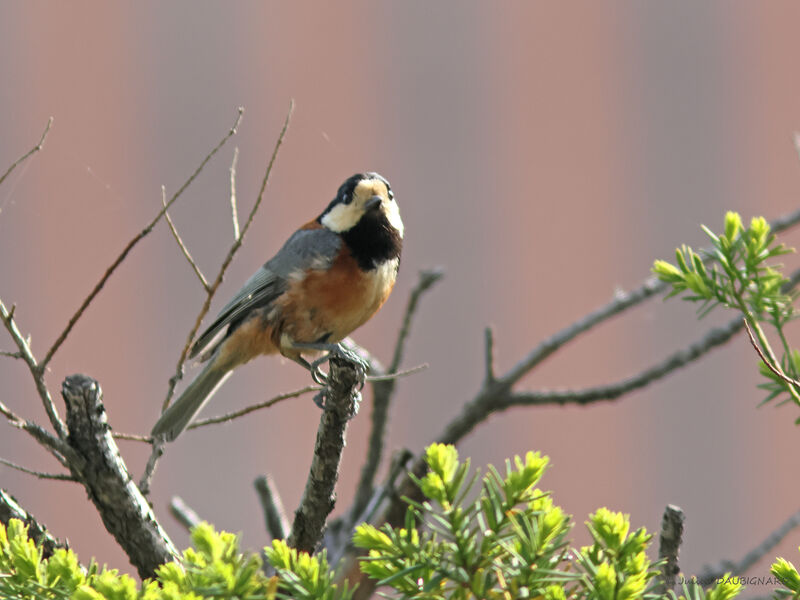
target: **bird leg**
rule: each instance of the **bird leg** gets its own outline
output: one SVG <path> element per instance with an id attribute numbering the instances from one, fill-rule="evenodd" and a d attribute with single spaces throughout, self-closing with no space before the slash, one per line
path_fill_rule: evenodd
<path id="1" fill-rule="evenodd" d="M 365 376 L 369 369 L 369 365 L 362 358 L 352 351 L 338 343 L 305 343 L 295 342 L 291 345 L 296 349 L 301 350 L 323 351 L 328 353 L 310 363 L 305 359 L 300 356 L 294 360 L 309 370 L 315 383 L 326 386 L 328 377 L 320 368 L 320 365 L 329 361 L 332 356 L 336 356 L 355 364 L 358 370 Z M 324 408 L 322 398 L 315 398 L 315 403 Z"/>

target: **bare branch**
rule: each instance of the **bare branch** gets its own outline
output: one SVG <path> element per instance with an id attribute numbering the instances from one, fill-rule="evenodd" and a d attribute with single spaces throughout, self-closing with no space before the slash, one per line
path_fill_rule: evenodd
<path id="1" fill-rule="evenodd" d="M 487 387 L 493 384 L 496 380 L 494 366 L 494 334 L 491 327 L 486 327 L 484 334 L 485 344 L 484 342 L 485 352 L 485 379 L 484 386 Z"/>
<path id="2" fill-rule="evenodd" d="M 239 153 L 238 146 L 234 150 L 233 160 L 230 169 L 230 201 L 233 227 L 234 235 L 234 239 L 240 239 L 240 231 L 238 219 L 237 201 L 236 194 L 236 171 Z"/>
<path id="3" fill-rule="evenodd" d="M 634 376 L 612 384 L 579 390 L 564 390 L 524 392 L 512 394 L 501 400 L 498 406 L 505 408 L 516 405 L 569 404 L 583 405 L 599 401 L 618 399 L 624 395 L 653 383 L 674 371 L 693 362 L 713 349 L 729 341 L 742 327 L 742 321 L 737 317 L 724 326 L 711 329 L 704 336 L 685 348 L 670 355 L 660 362 Z"/>
<path id="4" fill-rule="evenodd" d="M 266 186 L 275 160 L 288 128 L 293 110 L 294 104 L 292 100 L 282 129 L 275 144 L 272 155 L 267 167 L 258 196 L 239 237 L 235 240 L 222 264 L 215 280 L 211 285 L 204 303 L 188 336 L 178 361 L 175 374 L 170 379 L 167 394 L 162 406 L 162 412 L 168 407 L 178 381 L 182 378 L 184 365 L 186 361 L 193 341 L 211 304 L 213 298 L 224 277 L 228 267 L 236 253 L 242 244 L 245 235 L 250 226 L 261 203 Z"/>
<path id="5" fill-rule="evenodd" d="M 391 374 L 381 375 L 375 375 L 367 376 L 365 381 L 369 383 L 376 382 L 382 382 L 395 380 L 415 374 L 422 371 L 427 370 L 430 366 L 427 362 L 401 371 L 395 372 Z"/>
<path id="6" fill-rule="evenodd" d="M 437 441 L 444 443 L 456 443 L 490 414 L 514 406 L 522 406 L 555 404 L 560 405 L 572 404 L 585 405 L 595 402 L 615 400 L 633 391 L 640 389 L 693 362 L 713 349 L 729 341 L 744 326 L 741 317 L 737 316 L 721 327 L 712 328 L 702 337 L 687 347 L 668 356 L 660 362 L 634 376 L 612 384 L 579 390 L 544 390 L 514 393 L 510 389 L 516 379 L 515 366 L 509 373 L 498 379 L 494 385 L 481 391 L 473 400 L 465 405 L 460 415 L 450 422 Z M 800 268 L 791 274 L 784 289 L 789 290 L 800 282 Z"/>
<path id="7" fill-rule="evenodd" d="M 335 505 L 334 487 L 337 481 L 340 461 L 345 442 L 345 433 L 348 422 L 356 413 L 360 396 L 358 389 L 362 382 L 363 376 L 356 364 L 336 356 L 329 359 L 330 371 L 328 378 L 325 408 L 322 412 L 309 474 L 301 502 L 297 510 L 288 540 L 288 545 L 298 550 L 313 553 L 322 539 L 326 520 Z"/>
<path id="8" fill-rule="evenodd" d="M 0 318 L 18 348 L 22 358 L 26 363 L 33 378 L 35 385 L 52 426 L 62 440 L 66 438 L 67 432 L 63 422 L 60 417 L 44 380 L 44 363 L 39 365 L 31 350 L 29 340 L 25 339 L 17 327 L 14 317 L 15 306 L 8 310 L 0 299 Z"/>
<path id="9" fill-rule="evenodd" d="M 7 460 L 0 457 L 0 463 L 14 469 L 34 476 L 40 479 L 60 480 L 69 481 L 77 481 L 73 475 L 60 473 L 48 473 L 32 470 Z"/>
<path id="10" fill-rule="evenodd" d="M 685 516 L 681 508 L 675 505 L 667 505 L 662 520 L 662 527 L 659 536 L 659 559 L 664 561 L 661 567 L 661 571 L 663 582 L 658 593 L 663 596 L 668 589 L 674 588 L 680 570 L 678 560 L 679 551 L 682 541 Z"/>
<path id="11" fill-rule="evenodd" d="M 178 232 L 177 229 L 168 212 L 164 211 L 164 217 L 174 238 L 179 246 L 182 252 L 197 276 L 206 292 L 209 290 L 209 285 L 205 277 L 191 255 L 189 251 Z M 162 185 L 162 204 L 165 208 L 167 204 L 165 186 Z"/>
<path id="12" fill-rule="evenodd" d="M 246 415 L 261 409 L 270 407 L 284 400 L 297 397 L 312 392 L 318 392 L 324 388 L 315 385 L 311 385 L 295 391 L 280 394 L 266 401 L 246 407 L 246 408 L 223 415 L 218 417 L 214 417 L 196 421 L 187 426 L 187 430 L 194 429 L 205 426 L 218 423 L 227 422 Z"/>
<path id="13" fill-rule="evenodd" d="M 11 411 L 4 403 L 0 402 L 0 414 L 10 421 L 16 425 L 23 425 L 23 419 Z"/>
<path id="14" fill-rule="evenodd" d="M 737 576 L 742 575 L 751 567 L 772 551 L 789 533 L 800 525 L 800 510 L 798 510 L 774 531 L 769 534 L 762 542 L 738 561 L 724 560 L 714 566 L 707 566 L 697 578 L 704 584 L 712 582 L 728 573 Z"/>
<path id="15" fill-rule="evenodd" d="M 70 461 L 77 459 L 75 453 L 67 443 L 34 422 L 32 421 L 26 421 L 10 413 L 14 418 L 9 417 L 6 413 L 6 407 L 4 406 L 3 414 L 9 418 L 9 423 L 16 428 L 26 432 L 53 455 L 59 462 L 63 466 L 69 468 Z"/>
<path id="16" fill-rule="evenodd" d="M 53 123 L 53 117 L 49 117 L 46 127 L 37 145 L 23 155 L 12 164 L 0 178 L 0 183 L 1 185 L 14 169 L 35 153 L 39 152 L 42 148 L 46 138 Z"/>
<path id="17" fill-rule="evenodd" d="M 353 503 L 350 510 L 351 521 L 357 519 L 364 510 L 373 492 L 374 481 L 382 456 L 391 399 L 395 388 L 395 378 L 384 380 L 380 373 L 369 378 L 373 386 L 373 400 L 372 419 L 366 460 L 362 468 Z M 417 283 L 410 294 L 394 350 L 393 357 L 387 372 L 391 376 L 396 374 L 401 362 L 413 319 L 421 296 L 443 277 L 443 272 L 438 269 L 420 271 Z"/>
<path id="18" fill-rule="evenodd" d="M 151 453 L 146 464 L 144 471 L 140 479 L 138 486 L 141 492 L 145 497 L 149 495 L 151 483 L 159 460 L 163 454 L 164 450 L 164 441 L 160 439 L 151 439 L 152 447 Z"/>
<path id="19" fill-rule="evenodd" d="M 635 289 L 629 292 L 619 291 L 611 302 L 595 310 L 543 341 L 509 371 L 505 379 L 511 386 L 515 383 L 562 346 L 580 334 L 590 329 L 608 319 L 664 291 L 668 285 L 651 276 L 645 282 Z M 770 225 L 773 232 L 778 233 L 800 222 L 800 209 L 772 221 Z M 709 252 L 701 250 L 699 256 L 708 256 Z"/>
<path id="20" fill-rule="evenodd" d="M 392 361 L 388 370 L 390 374 L 396 372 L 402 360 L 406 341 L 410 332 L 411 324 L 417 308 L 421 296 L 443 277 L 445 273 L 440 269 L 430 269 L 420 271 L 418 277 L 418 281 L 411 293 L 407 304 L 399 334 L 396 342 Z"/>
<path id="21" fill-rule="evenodd" d="M 114 439 L 147 443 L 152 443 L 153 439 L 149 436 L 147 436 L 136 434 L 131 434 L 119 432 L 111 432 Z"/>
<path id="22" fill-rule="evenodd" d="M 67 406 L 67 421 L 69 428 L 69 443 L 80 459 L 70 462 L 71 471 L 83 484 L 91 500 L 95 505 L 107 530 L 112 534 L 128 556 L 142 578 L 152 577 L 157 567 L 178 557 L 178 553 L 166 533 L 159 525 L 150 505 L 134 483 L 110 433 L 99 384 L 95 380 L 83 375 L 74 375 L 65 379 L 62 388 L 62 394 Z"/>
<path id="23" fill-rule="evenodd" d="M 180 524 L 190 531 L 203 521 L 195 511 L 178 496 L 174 496 L 171 501 L 169 506 L 171 514 L 178 520 Z"/>
<path id="24" fill-rule="evenodd" d="M 289 530 L 289 524 L 281 498 L 277 488 L 270 475 L 257 477 L 254 483 L 255 488 L 264 513 L 266 530 L 271 537 L 276 540 L 281 540 L 285 539 Z"/>
<path id="25" fill-rule="evenodd" d="M 51 535 L 47 530 L 45 526 L 40 523 L 16 501 L 16 499 L 4 490 L 0 488 L 0 522 L 6 527 L 11 519 L 17 519 L 23 522 L 28 529 L 28 534 L 42 549 L 42 558 L 48 558 L 53 555 L 56 549 L 62 548 L 66 549 L 69 548 L 68 542 L 59 540 Z"/>
<path id="26" fill-rule="evenodd" d="M 23 357 L 21 352 L 16 352 L 0 351 L 0 356 L 4 356 L 6 357 L 18 359 L 22 359 Z"/>
<path id="27" fill-rule="evenodd" d="M 767 358 L 756 340 L 747 319 L 743 319 L 744 325 L 752 345 L 763 362 L 767 367 L 772 372 L 783 381 L 800 389 L 800 382 L 795 379 L 791 378 L 784 374 L 782 370 L 775 364 Z"/>
<path id="28" fill-rule="evenodd" d="M 199 175 L 207 164 L 216 154 L 223 145 L 235 134 L 243 114 L 243 108 L 239 108 L 234 125 L 222 139 L 202 161 L 193 173 L 170 199 L 149 224 L 129 242 L 120 254 L 107 270 L 71 318 L 66 327 L 55 341 L 42 362 L 41 368 L 44 369 L 65 340 L 77 322 L 114 272 L 124 260 L 132 249 L 146 236 L 150 233 L 165 213 Z"/>

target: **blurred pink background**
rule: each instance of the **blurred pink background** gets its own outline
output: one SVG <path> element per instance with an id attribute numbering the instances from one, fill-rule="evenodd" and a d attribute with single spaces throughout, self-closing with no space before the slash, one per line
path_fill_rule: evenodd
<path id="1" fill-rule="evenodd" d="M 773 218 L 798 207 L 800 171 L 791 133 L 800 127 L 800 6 L 794 3 L 707 2 L 574 4 L 449 2 L 259 3 L 172 2 L 135 4 L 7 2 L 0 5 L 0 171 L 36 143 L 50 115 L 56 118 L 44 149 L 0 187 L 0 293 L 41 357 L 114 257 L 160 208 L 160 185 L 173 193 L 234 121 L 237 106 L 247 108 L 239 133 L 180 200 L 171 214 L 206 275 L 213 276 L 232 240 L 228 201 L 228 173 L 234 146 L 239 146 L 238 189 L 240 216 L 248 212 L 292 97 L 297 107 L 259 215 L 211 310 L 215 312 L 299 224 L 319 214 L 345 176 L 375 169 L 392 181 L 408 231 L 400 278 L 389 304 L 353 337 L 388 363 L 407 296 L 421 267 L 443 266 L 447 277 L 423 299 L 408 345 L 405 366 L 428 362 L 430 369 L 400 382 L 393 410 L 387 449 L 421 450 L 477 391 L 482 378 L 483 328 L 495 327 L 498 371 L 503 373 L 542 339 L 646 278 L 654 258 L 671 258 L 678 244 L 705 245 L 700 222 L 719 229 L 726 209 Z M 633 524 L 657 532 L 665 503 L 677 503 L 688 515 L 680 566 L 689 574 L 723 558 L 738 560 L 799 507 L 797 408 L 761 408 L 755 357 L 744 336 L 700 362 L 622 400 L 583 408 L 517 408 L 494 416 L 465 439 L 459 450 L 480 466 L 534 448 L 553 458 L 543 484 L 575 518 L 574 543 L 587 542 L 583 520 L 600 505 L 630 513 Z M 81 371 L 101 381 L 111 424 L 119 431 L 146 433 L 155 420 L 182 346 L 203 300 L 202 290 L 162 222 L 114 275 L 51 364 L 48 382 L 57 399 L 63 377 Z M 178 494 L 218 528 L 242 532 L 246 547 L 259 548 L 267 542 L 252 480 L 267 471 L 274 476 L 289 512 L 298 506 L 320 414 L 308 398 L 300 398 L 228 425 L 187 433 L 170 446 L 157 472 L 151 499 L 163 524 L 182 548 L 189 538 L 167 512 L 169 497 Z M 698 325 L 692 305 L 656 299 L 596 329 L 540 366 L 518 388 L 577 387 L 612 382 L 640 371 L 731 316 L 720 311 Z M 0 466 L 0 484 L 88 560 L 92 556 L 133 573 L 78 484 L 41 481 Z M 277 359 L 261 359 L 236 372 L 203 414 L 214 415 L 308 384 L 307 373 Z M 351 426 L 338 490 L 340 510 L 349 505 L 366 448 L 370 409 L 370 395 Z M 46 420 L 22 363 L 2 358 L 2 401 L 27 418 Z M 53 471 L 58 466 L 23 433 L 0 428 L 0 456 L 34 468 Z M 139 443 L 119 442 L 137 479 L 148 451 Z M 796 562 L 800 530 L 773 552 Z M 0 331 L 0 350 L 13 349 L 8 335 Z M 749 572 L 766 576 L 769 558 Z M 790 232 L 786 243 L 800 245 L 798 232 Z"/>

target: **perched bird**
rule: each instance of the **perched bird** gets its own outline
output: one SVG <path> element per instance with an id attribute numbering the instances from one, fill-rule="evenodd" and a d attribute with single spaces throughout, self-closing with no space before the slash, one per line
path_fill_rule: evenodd
<path id="1" fill-rule="evenodd" d="M 232 370 L 259 355 L 279 353 L 310 370 L 316 382 L 322 382 L 324 378 L 318 367 L 325 358 L 309 363 L 301 353 L 324 351 L 348 354 L 338 343 L 373 316 L 387 299 L 395 283 L 401 253 L 404 228 L 389 182 L 378 173 L 369 172 L 351 176 L 340 187 L 336 196 L 318 217 L 304 225 L 290 237 L 276 255 L 262 266 L 230 301 L 192 347 L 190 358 L 197 356 L 207 364 L 180 396 L 161 416 L 151 431 L 154 438 L 171 441 L 186 427 Z"/>

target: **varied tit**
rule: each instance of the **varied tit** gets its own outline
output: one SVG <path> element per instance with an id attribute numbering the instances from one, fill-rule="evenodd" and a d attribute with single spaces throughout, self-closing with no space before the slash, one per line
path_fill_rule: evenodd
<path id="1" fill-rule="evenodd" d="M 338 343 L 373 316 L 387 299 L 394 285 L 399 265 L 404 228 L 389 182 L 376 172 L 353 175 L 343 183 L 334 198 L 320 216 L 303 226 L 292 235 L 274 257 L 268 261 L 249 279 L 192 347 L 190 358 L 197 356 L 208 363 L 182 394 L 161 416 L 151 431 L 154 438 L 171 441 L 177 437 L 234 369 L 259 355 L 279 353 L 312 371 L 315 381 L 322 382 L 325 376 L 318 369 L 319 360 L 311 364 L 300 354 L 314 351 L 345 352 Z"/>

